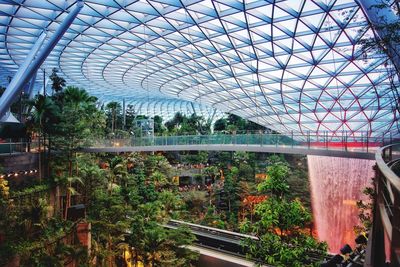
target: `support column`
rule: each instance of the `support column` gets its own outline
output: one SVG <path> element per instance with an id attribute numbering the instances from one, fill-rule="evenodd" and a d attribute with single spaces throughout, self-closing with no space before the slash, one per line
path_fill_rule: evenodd
<path id="1" fill-rule="evenodd" d="M 31 100 L 34 98 L 34 87 L 36 79 L 37 73 L 35 73 L 32 78 L 30 82 L 27 94 L 28 95 L 28 99 Z M 28 104 L 25 108 L 24 113 L 26 114 L 30 113 L 31 106 L 29 105 Z"/>
<path id="2" fill-rule="evenodd" d="M 44 34 L 41 35 L 29 54 L 27 58 L 9 85 L 0 99 L 0 118 L 2 117 L 22 90 L 24 86 L 32 77 L 37 71 L 47 57 L 70 26 L 84 5 L 83 1 L 77 1 L 75 8 L 74 8 L 62 22 L 56 31 L 51 37 L 50 39 L 40 51 L 38 50 L 40 49 L 45 38 Z M 35 54 L 39 51 L 39 53 L 35 59 Z"/>
<path id="3" fill-rule="evenodd" d="M 27 94 L 28 94 L 28 98 L 29 100 L 33 99 L 34 95 L 34 87 L 37 74 L 38 73 L 35 73 L 32 78 L 30 82 L 29 87 Z"/>
<path id="4" fill-rule="evenodd" d="M 34 59 L 37 53 L 41 47 L 48 33 L 43 32 L 39 37 L 27 56 L 23 64 L 19 68 L 19 69 L 7 87 L 0 99 L 0 118 L 4 116 L 7 112 L 13 102 L 23 88 L 23 85 L 27 83 L 20 84 L 17 82 L 23 78 Z"/>

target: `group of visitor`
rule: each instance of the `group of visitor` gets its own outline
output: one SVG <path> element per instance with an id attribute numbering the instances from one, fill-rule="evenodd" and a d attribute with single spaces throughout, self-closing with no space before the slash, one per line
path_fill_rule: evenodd
<path id="1" fill-rule="evenodd" d="M 189 184 L 191 185 L 185 185 L 179 186 L 178 191 L 179 189 L 179 192 L 197 191 L 203 191 L 207 190 L 207 186 L 206 185 L 202 185 L 198 184 L 199 185 L 193 184 Z"/>

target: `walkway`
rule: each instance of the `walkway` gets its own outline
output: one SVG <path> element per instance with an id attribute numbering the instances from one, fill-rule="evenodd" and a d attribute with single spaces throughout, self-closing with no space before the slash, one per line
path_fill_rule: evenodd
<path id="1" fill-rule="evenodd" d="M 236 267 L 255 266 L 255 262 L 245 259 L 246 251 L 243 250 L 242 241 L 246 238 L 258 239 L 256 237 L 239 233 L 216 228 L 212 227 L 175 220 L 171 220 L 163 227 L 170 229 L 176 229 L 181 226 L 187 226 L 196 237 L 193 245 L 188 247 L 190 249 L 198 252 L 204 257 L 200 257 L 200 261 L 203 261 L 203 266 L 232 266 Z M 218 265 L 215 265 L 216 261 L 215 259 L 219 260 Z M 261 265 L 266 267 L 268 265 Z"/>
<path id="2" fill-rule="evenodd" d="M 400 266 L 400 180 L 399 173 L 400 169 L 398 164 L 400 161 L 400 143 L 395 143 L 383 147 L 377 150 L 376 155 L 376 176 L 374 180 L 375 198 L 374 204 L 373 225 L 369 234 L 366 256 L 366 262 L 364 266 L 373 267 L 384 266 L 385 262 L 392 262 L 386 266 L 395 267 Z"/>
<path id="3" fill-rule="evenodd" d="M 227 266 L 232 267 L 251 267 L 255 266 L 255 262 L 247 260 L 246 258 L 221 251 L 218 250 L 196 245 L 191 246 L 187 246 L 190 250 L 198 252 L 200 255 L 199 262 L 198 266 L 219 267 L 223 267 Z M 265 264 L 261 266 L 266 266 Z"/>
<path id="4" fill-rule="evenodd" d="M 265 133 L 261 134 L 211 135 L 160 136 L 125 139 L 99 140 L 92 145 L 88 147 L 83 148 L 82 151 L 92 153 L 108 152 L 112 153 L 131 152 L 177 151 L 236 151 L 259 152 L 329 156 L 338 157 L 368 159 L 374 159 L 374 153 L 377 147 L 381 145 L 383 139 L 371 139 L 364 136 L 355 137 L 346 135 L 333 137 L 326 135 L 295 135 L 291 134 L 287 135 Z"/>
<path id="5" fill-rule="evenodd" d="M 206 261 L 207 257 L 214 258 L 221 260 L 220 265 L 210 265 L 214 266 L 255 266 L 255 262 L 246 259 L 247 247 L 243 246 L 243 240 L 248 239 L 259 240 L 256 236 L 239 233 L 202 225 L 175 220 L 171 220 L 163 227 L 170 229 L 176 229 L 181 226 L 187 226 L 196 237 L 193 245 L 189 247 L 189 248 L 199 252 L 202 256 L 208 256 L 199 259 Z M 319 257 L 311 252 L 308 252 L 308 257 L 315 262 L 319 262 Z M 200 266 L 210 266 L 208 262 Z M 223 262 L 228 262 L 225 265 Z M 268 265 L 261 265 L 267 267 Z"/>

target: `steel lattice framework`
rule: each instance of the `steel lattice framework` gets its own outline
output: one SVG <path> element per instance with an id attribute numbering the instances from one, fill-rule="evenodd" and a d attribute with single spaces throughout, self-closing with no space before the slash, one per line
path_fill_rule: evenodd
<path id="1" fill-rule="evenodd" d="M 213 109 L 233 113 L 278 131 L 326 131 L 333 133 L 341 131 L 379 133 L 391 132 L 397 135 L 399 131 L 396 93 L 390 83 L 399 81 L 393 73 L 391 65 L 386 56 L 361 51 L 359 39 L 373 36 L 362 10 L 354 0 L 292 0 L 288 1 L 270 0 L 87 0 L 84 7 L 72 25 L 43 65 L 48 74 L 53 67 L 58 67 L 68 83 L 86 88 L 92 94 L 105 101 L 125 99 L 135 106 L 149 106 L 154 112 L 161 110 L 172 112 L 188 107 L 191 102 L 206 113 Z M 0 74 L 4 85 L 7 75 L 13 75 L 44 28 L 53 32 L 76 1 L 52 0 L 0 0 Z M 42 79 L 38 72 L 38 85 Z"/>
<path id="2" fill-rule="evenodd" d="M 223 112 L 211 107 L 193 102 L 183 100 L 179 99 L 167 99 L 160 97 L 150 97 L 142 98 L 139 97 L 135 98 L 131 98 L 128 108 L 132 108 L 135 114 L 141 114 L 146 115 L 152 117 L 158 115 L 162 117 L 164 122 L 172 118 L 176 113 L 176 112 L 180 112 L 185 115 L 190 116 L 191 114 L 195 114 L 201 116 L 205 119 L 209 119 L 213 122 L 218 119 L 224 116 Z"/>

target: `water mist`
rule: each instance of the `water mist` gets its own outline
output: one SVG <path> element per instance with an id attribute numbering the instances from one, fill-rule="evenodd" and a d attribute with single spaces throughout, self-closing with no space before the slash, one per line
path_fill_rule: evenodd
<path id="1" fill-rule="evenodd" d="M 374 175 L 372 167 L 376 161 L 368 160 L 318 156 L 313 156 L 309 155 L 307 158 L 311 190 L 314 224 L 320 241 L 326 241 L 329 247 L 329 251 L 336 254 L 346 242 L 354 248 L 354 240 L 355 236 L 353 227 L 359 223 L 356 201 L 367 198 L 362 193 L 363 189 L 371 184 L 371 179 Z"/>

